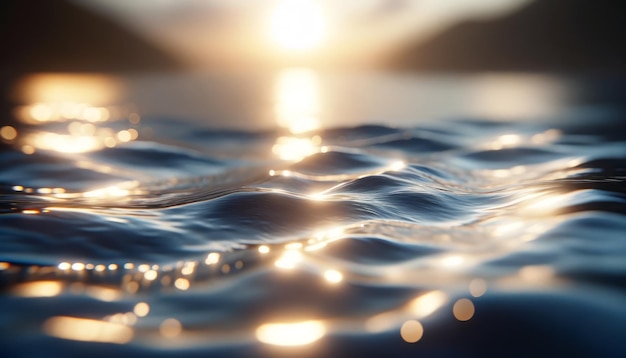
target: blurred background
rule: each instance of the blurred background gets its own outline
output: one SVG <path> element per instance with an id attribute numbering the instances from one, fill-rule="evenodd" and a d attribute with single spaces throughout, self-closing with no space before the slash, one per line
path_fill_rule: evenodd
<path id="1" fill-rule="evenodd" d="M 624 3 L 618 0 L 606 0 L 598 4 L 587 0 L 455 0 L 443 2 L 434 0 L 351 0 L 339 2 L 327 0 L 277 0 L 255 1 L 183 0 L 134 1 L 110 0 L 57 0 L 42 2 L 28 0 L 2 2 L 2 38 L 9 51 L 2 59 L 2 71 L 135 71 L 221 68 L 246 69 L 301 65 L 335 68 L 398 68 L 426 71 L 572 71 L 601 72 L 622 70 L 625 58 L 624 41 Z"/>
<path id="2" fill-rule="evenodd" d="M 606 0 L 599 4 L 586 0 L 455 0 L 443 2 L 434 0 L 375 0 L 334 2 L 329 0 L 270 0 L 254 2 L 244 1 L 192 0 L 125 1 L 117 0 L 57 0 L 42 2 L 28 0 L 3 2 L 2 37 L 12 56 L 2 56 L 3 71 L 88 71 L 155 70 L 189 68 L 257 68 L 298 65 L 366 67 L 400 67 L 418 70 L 439 70 L 448 71 L 471 70 L 604 71 L 622 69 L 624 61 L 623 36 L 624 4 L 617 0 Z"/>
<path id="3" fill-rule="evenodd" d="M 510 120 L 569 115 L 572 101 L 583 106 L 588 99 L 622 103 L 624 65 L 626 61 L 626 10 L 623 0 L 606 0 L 599 3 L 586 0 L 364 0 L 268 0 L 264 1 L 172 0 L 45 0 L 4 1 L 0 6 L 0 33 L 6 54 L 0 58 L 0 79 L 2 95 L 2 121 L 12 127 L 64 119 L 99 120 L 137 116 L 193 121 L 212 127 L 261 128 L 286 127 L 292 132 L 303 132 L 322 127 L 382 122 L 399 126 L 415 120 L 482 117 Z"/>

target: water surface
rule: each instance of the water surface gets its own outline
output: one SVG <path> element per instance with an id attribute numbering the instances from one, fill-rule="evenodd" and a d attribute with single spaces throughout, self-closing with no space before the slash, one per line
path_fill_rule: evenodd
<path id="1" fill-rule="evenodd" d="M 446 76 L 414 76 L 373 73 L 320 75 L 308 69 L 290 69 L 278 74 L 192 74 L 139 76 L 124 78 L 39 75 L 24 83 L 24 104 L 15 110 L 22 122 L 3 127 L 0 161 L 0 261 L 2 350 L 14 356 L 61 355 L 180 356 L 256 356 L 494 356 L 559 355 L 618 356 L 626 355 L 625 222 L 626 131 L 620 102 L 604 100 L 603 86 L 573 78 L 516 75 Z"/>

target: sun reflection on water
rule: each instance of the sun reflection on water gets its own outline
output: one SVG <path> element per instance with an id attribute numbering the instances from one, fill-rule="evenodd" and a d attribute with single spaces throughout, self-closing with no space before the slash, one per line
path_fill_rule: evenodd
<path id="1" fill-rule="evenodd" d="M 209 282 L 207 269 L 215 275 L 232 274 L 243 268 L 245 259 L 231 258 L 225 253 L 211 252 L 196 259 L 163 264 L 150 262 L 110 264 L 78 261 L 61 262 L 52 269 L 58 270 L 58 279 L 29 282 L 14 286 L 11 293 L 20 297 L 52 297 L 63 294 L 90 296 L 102 302 L 124 302 L 129 296 L 157 289 L 179 294 L 192 289 L 192 285 L 202 285 L 203 281 Z M 405 343 L 415 343 L 422 340 L 430 319 L 450 319 L 457 322 L 464 322 L 472 319 L 476 314 L 476 308 L 472 299 L 456 296 L 450 291 L 437 289 L 421 292 L 396 308 L 367 317 L 360 318 L 360 327 L 367 332 L 376 333 L 396 329 Z M 124 344 L 145 334 L 137 335 L 141 320 L 149 315 L 154 315 L 152 306 L 144 301 L 138 301 L 124 311 L 105 316 L 100 319 L 58 316 L 48 319 L 43 325 L 44 332 L 50 336 L 71 340 Z M 345 235 L 346 228 L 337 227 L 321 231 L 310 240 L 249 246 L 249 254 L 275 263 L 278 270 L 292 269 L 301 264 L 307 253 L 307 270 L 317 268 L 317 273 L 330 290 L 336 285 L 354 279 L 354 273 L 344 267 L 331 267 L 327 261 L 318 261 L 313 252 L 309 258 L 307 248 L 325 240 L 337 240 Z M 311 344 L 328 334 L 340 332 L 345 328 L 341 324 L 331 320 L 304 320 L 292 322 L 267 322 L 255 328 L 254 335 L 259 342 L 279 346 L 299 346 Z M 185 321 L 165 316 L 150 317 L 156 324 L 153 331 L 159 336 L 176 342 L 188 333 L 183 329 Z M 510 276 L 510 279 L 538 285 L 553 281 L 554 272 L 549 266 L 527 266 Z M 482 278 L 474 278 L 462 284 L 474 298 L 483 296 L 487 290 L 487 281 Z M 83 280 L 92 275 L 100 275 L 95 277 L 123 277 L 119 287 L 88 283 Z M 12 266 L 5 262 L 0 268 L 7 270 Z M 79 332 L 88 328 L 92 333 Z M 290 271 L 297 276 L 300 271 Z M 461 257 L 448 255 L 443 258 Z M 443 314 L 433 315 L 440 310 Z"/>
<path id="2" fill-rule="evenodd" d="M 14 294 L 21 297 L 53 297 L 59 295 L 62 291 L 64 287 L 63 283 L 56 281 L 38 281 L 34 282 L 24 283 L 16 286 L 10 291 Z"/>
<path id="3" fill-rule="evenodd" d="M 454 303 L 453 310 L 453 314 L 456 319 L 460 321 L 468 321 L 474 316 L 475 312 L 475 308 L 473 302 L 469 299 L 465 298 L 461 298 Z"/>
<path id="4" fill-rule="evenodd" d="M 284 160 L 299 160 L 319 151 L 322 139 L 319 135 L 302 136 L 303 133 L 308 133 L 321 128 L 320 120 L 321 110 L 319 76 L 314 70 L 303 68 L 289 68 L 280 72 L 276 80 L 275 97 L 275 115 L 278 126 L 289 130 L 292 136 L 282 136 L 278 138 L 272 150 L 280 158 Z"/>
<path id="5" fill-rule="evenodd" d="M 260 342 L 273 345 L 284 346 L 298 346 L 310 344 L 322 338 L 326 333 L 326 328 L 323 322 L 314 320 L 309 320 L 292 323 L 267 323 L 260 326 L 256 329 L 256 337 Z"/>
<path id="6" fill-rule="evenodd" d="M 410 320 L 402 324 L 400 332 L 403 340 L 408 343 L 414 343 L 418 341 L 422 338 L 424 332 L 424 328 L 420 322 L 416 320 Z"/>
<path id="7" fill-rule="evenodd" d="M 77 341 L 110 343 L 123 344 L 130 342 L 134 335 L 133 329 L 121 323 L 114 323 L 100 320 L 62 316 L 49 318 L 43 325 L 43 330 L 49 335 L 54 337 Z"/>
<path id="8" fill-rule="evenodd" d="M 321 109 L 319 76 L 314 70 L 305 68 L 288 68 L 279 73 L 276 84 L 275 97 L 276 101 L 275 110 L 276 119 L 279 126 L 288 128 L 292 133 L 297 134 L 312 131 L 320 128 L 320 122 L 319 118 Z"/>
<path id="9" fill-rule="evenodd" d="M 281 159 L 286 160 L 293 160 L 297 161 L 317 152 L 318 151 L 318 147 L 316 143 L 315 137 L 311 139 L 307 138 L 285 137 L 279 137 L 271 150 Z"/>
<path id="10" fill-rule="evenodd" d="M 440 291 L 432 291 L 419 296 L 413 300 L 408 304 L 407 309 L 410 313 L 416 316 L 416 317 L 423 318 L 428 316 L 444 305 L 448 301 L 448 297 L 444 292 Z"/>
<path id="11" fill-rule="evenodd" d="M 15 91 L 16 95 L 24 104 L 15 108 L 15 117 L 27 126 L 19 131 L 9 126 L 2 127 L 0 134 L 5 141 L 10 141 L 19 146 L 24 154 L 33 154 L 37 150 L 55 151 L 61 153 L 83 153 L 112 147 L 138 139 L 140 133 L 136 127 L 140 124 L 140 118 L 131 105 L 113 105 L 124 90 L 120 81 L 111 76 L 58 74 L 40 74 L 27 77 L 17 84 Z M 64 131 L 57 125 L 63 122 L 70 122 Z M 114 126 L 112 122 L 117 122 Z"/>

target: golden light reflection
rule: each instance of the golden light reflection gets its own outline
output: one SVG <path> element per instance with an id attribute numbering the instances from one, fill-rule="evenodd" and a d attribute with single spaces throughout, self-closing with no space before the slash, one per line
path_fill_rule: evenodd
<path id="1" fill-rule="evenodd" d="M 408 343 L 414 343 L 418 341 L 422 338 L 424 331 L 422 324 L 418 321 L 414 320 L 407 321 L 401 326 L 400 333 L 403 340 Z"/>
<path id="2" fill-rule="evenodd" d="M 403 161 L 396 161 L 389 166 L 389 170 L 392 171 L 398 171 L 403 169 L 406 167 L 406 163 Z"/>
<path id="3" fill-rule="evenodd" d="M 489 149 L 497 150 L 525 145 L 529 146 L 536 145 L 546 145 L 554 142 L 560 138 L 562 134 L 558 129 L 550 129 L 543 132 L 535 134 L 529 137 L 516 134 L 504 134 L 499 136 L 487 145 Z"/>
<path id="4" fill-rule="evenodd" d="M 573 194 L 567 194 L 551 193 L 527 200 L 528 204 L 523 205 L 520 212 L 523 214 L 534 216 L 542 216 L 556 213 L 561 208 L 567 206 L 567 204 L 571 202 Z"/>
<path id="5" fill-rule="evenodd" d="M 111 316 L 108 316 L 103 319 L 109 322 L 120 324 L 128 326 L 131 326 L 137 323 L 137 317 L 134 313 L 130 312 L 125 312 L 127 313 L 118 313 Z"/>
<path id="6" fill-rule="evenodd" d="M 86 288 L 85 293 L 89 296 L 105 302 L 111 302 L 120 298 L 121 294 L 120 290 L 116 288 L 107 287 L 99 286 L 90 286 Z"/>
<path id="7" fill-rule="evenodd" d="M 325 20 L 320 8 L 313 2 L 309 0 L 282 0 L 276 7 L 273 12 L 270 19 L 270 36 L 274 43 L 283 48 L 290 50 L 307 50 L 312 48 L 319 44 L 323 37 L 325 29 Z"/>
<path id="8" fill-rule="evenodd" d="M 318 151 L 318 146 L 314 144 L 313 140 L 307 138 L 285 137 L 284 136 L 278 138 L 271 151 L 281 159 L 286 160 L 300 160 Z"/>
<path id="9" fill-rule="evenodd" d="M 453 314 L 456 319 L 460 321 L 467 321 L 471 319 L 474 315 L 475 309 L 474 305 L 472 301 L 466 298 L 463 298 L 456 301 L 453 307 Z"/>
<path id="10" fill-rule="evenodd" d="M 31 155 L 35 153 L 35 148 L 33 146 L 29 145 L 23 145 L 21 149 L 24 154 Z"/>
<path id="11" fill-rule="evenodd" d="M 321 231 L 320 231 L 313 235 L 313 238 L 309 239 L 305 248 L 305 251 L 315 251 L 323 248 L 327 246 L 331 242 L 338 240 L 342 238 L 344 234 L 344 228 L 340 227 L 336 227 Z M 323 197 L 323 194 L 318 194 L 317 197 L 319 198 Z"/>
<path id="12" fill-rule="evenodd" d="M 128 343 L 133 337 L 134 333 L 133 329 L 122 324 L 90 319 L 62 316 L 56 316 L 45 321 L 42 328 L 45 333 L 51 336 L 64 339 L 89 342 L 96 342 L 122 344 Z"/>
<path id="13" fill-rule="evenodd" d="M 139 285 L 138 283 L 134 281 L 130 281 L 124 285 L 124 288 L 127 292 L 135 294 L 139 289 Z"/>
<path id="14" fill-rule="evenodd" d="M 297 264 L 301 262 L 303 258 L 302 253 L 298 251 L 292 250 L 286 250 L 279 258 L 279 259 L 275 261 L 275 266 L 282 269 L 287 269 L 287 270 L 295 268 Z"/>
<path id="15" fill-rule="evenodd" d="M 158 276 L 158 272 L 154 270 L 149 270 L 144 273 L 144 279 L 148 280 L 149 281 L 154 281 Z"/>
<path id="16" fill-rule="evenodd" d="M 278 259 L 274 262 L 274 266 L 286 270 L 290 270 L 296 267 L 302 260 L 302 253 L 298 249 L 300 248 L 292 249 L 287 248 Z"/>
<path id="17" fill-rule="evenodd" d="M 469 287 L 469 291 L 470 293 L 473 297 L 480 297 L 484 295 L 486 293 L 487 289 L 487 282 L 483 279 L 478 278 L 470 281 Z"/>
<path id="18" fill-rule="evenodd" d="M 208 253 L 206 260 L 205 258 L 205 263 L 206 265 L 210 265 L 218 263 L 220 259 L 220 254 L 218 253 L 210 253 L 209 255 Z"/>
<path id="19" fill-rule="evenodd" d="M 196 266 L 196 262 L 190 261 L 188 262 L 186 262 L 181 270 L 181 274 L 187 276 L 191 275 L 195 272 Z"/>
<path id="20" fill-rule="evenodd" d="M 342 280 L 343 282 L 343 274 L 337 270 L 331 269 L 330 270 L 326 270 L 323 275 L 325 280 L 330 283 L 332 284 L 336 284 L 341 282 Z"/>
<path id="21" fill-rule="evenodd" d="M 130 141 L 132 137 L 130 132 L 127 130 L 123 130 L 117 133 L 117 138 L 122 142 L 128 142 Z"/>
<path id="22" fill-rule="evenodd" d="M 319 76 L 314 70 L 303 68 L 291 68 L 281 71 L 278 75 L 275 92 L 275 113 L 278 126 L 288 128 L 293 134 L 303 133 L 321 128 L 319 118 L 321 109 Z"/>
<path id="23" fill-rule="evenodd" d="M 130 107 L 110 106 L 122 91 L 121 82 L 113 77 L 103 76 L 59 74 L 43 74 L 28 77 L 20 82 L 15 90 L 17 100 L 27 104 L 15 109 L 16 116 L 21 122 L 42 126 L 51 122 L 70 122 L 65 133 L 54 131 L 29 131 L 20 134 L 20 143 L 22 151 L 27 154 L 32 154 L 37 150 L 49 150 L 64 153 L 83 153 L 101 149 L 114 147 L 120 143 L 130 142 L 138 138 L 139 133 L 134 127 L 118 131 L 104 126 L 103 123 L 126 118 L 133 124 L 138 124 L 131 120 Z M 2 137 L 12 137 L 8 129 L 3 129 Z"/>
<path id="24" fill-rule="evenodd" d="M 270 252 L 270 247 L 266 245 L 262 245 L 258 247 L 258 249 L 259 253 L 264 254 L 266 254 Z"/>
<path id="25" fill-rule="evenodd" d="M 174 338 L 178 336 L 182 333 L 183 328 L 181 323 L 177 320 L 173 318 L 170 318 L 163 321 L 160 326 L 159 330 L 162 336 L 166 338 Z"/>
<path id="26" fill-rule="evenodd" d="M 175 280 L 174 285 L 176 288 L 182 291 L 188 290 L 190 286 L 190 281 L 184 278 L 179 278 Z"/>
<path id="27" fill-rule="evenodd" d="M 144 273 L 150 270 L 150 265 L 146 264 L 140 264 L 139 266 L 138 264 L 137 271 Z"/>
<path id="28" fill-rule="evenodd" d="M 28 103 L 52 103 L 59 104 L 60 109 L 67 114 L 78 114 L 77 108 L 71 108 L 74 103 L 87 103 L 102 104 L 111 103 L 117 99 L 123 91 L 122 83 L 116 78 L 109 76 L 74 74 L 39 74 L 26 77 L 17 85 L 16 92 L 21 99 Z M 43 117 L 50 116 L 51 108 L 41 107 L 35 107 L 35 112 Z"/>
<path id="29" fill-rule="evenodd" d="M 57 281 L 39 281 L 35 282 L 32 282 L 20 284 L 14 287 L 10 292 L 21 297 L 53 297 L 58 295 L 62 292 L 63 288 L 63 284 Z"/>
<path id="30" fill-rule="evenodd" d="M 303 244 L 300 242 L 293 242 L 285 245 L 285 249 L 290 250 L 298 250 L 303 248 Z"/>
<path id="31" fill-rule="evenodd" d="M 414 299 L 408 304 L 407 308 L 411 313 L 419 318 L 423 318 L 433 313 L 442 306 L 448 301 L 448 297 L 444 292 L 440 291 L 432 291 L 425 294 L 421 295 Z"/>
<path id="32" fill-rule="evenodd" d="M 80 103 L 68 101 L 58 102 L 35 103 L 16 108 L 16 117 L 23 122 L 33 124 L 40 124 L 48 122 L 62 122 L 70 120 L 76 120 L 94 123 L 99 122 L 106 122 L 110 120 L 112 116 L 112 112 L 115 112 L 114 107 L 102 107 L 96 106 L 86 103 Z"/>
<path id="33" fill-rule="evenodd" d="M 77 262 L 72 264 L 71 269 L 74 271 L 80 271 L 84 270 L 85 266 L 85 264 L 80 262 Z"/>
<path id="34" fill-rule="evenodd" d="M 553 268 L 549 266 L 545 265 L 530 265 L 524 267 L 519 270 L 519 274 L 522 279 L 528 282 L 537 283 L 548 283 L 552 281 L 555 276 L 555 272 Z"/>
<path id="35" fill-rule="evenodd" d="M 10 126 L 3 126 L 0 130 L 0 137 L 5 140 L 9 141 L 13 140 L 17 137 L 18 133 L 16 129 L 14 127 Z"/>
<path id="36" fill-rule="evenodd" d="M 136 182 L 128 182 L 116 185 L 110 186 L 104 188 L 88 191 L 83 193 L 82 196 L 86 198 L 118 198 L 127 196 L 136 192 L 132 190 L 138 185 Z"/>
<path id="37" fill-rule="evenodd" d="M 368 332 L 375 333 L 386 331 L 396 327 L 399 319 L 404 316 L 401 311 L 392 311 L 388 312 L 381 313 L 369 318 L 365 323 L 365 328 Z"/>
<path id="38" fill-rule="evenodd" d="M 441 262 L 445 267 L 452 268 L 457 268 L 462 266 L 466 261 L 466 260 L 463 256 L 459 255 L 450 255 L 443 258 L 442 258 Z"/>
<path id="39" fill-rule="evenodd" d="M 506 134 L 500 136 L 494 141 L 491 144 L 491 149 L 498 150 L 500 149 L 514 147 L 522 143 L 523 139 L 520 135 L 514 134 Z"/>
<path id="40" fill-rule="evenodd" d="M 531 137 L 531 143 L 538 145 L 543 145 L 555 142 L 557 140 L 562 136 L 562 132 L 560 130 L 556 129 L 549 129 L 541 133 L 536 134 Z"/>
<path id="41" fill-rule="evenodd" d="M 256 330 L 256 337 L 260 342 L 273 345 L 284 346 L 298 346 L 310 344 L 318 340 L 324 336 L 326 332 L 326 328 L 322 322 L 313 320 L 293 323 L 269 323 L 259 326 Z"/>
<path id="42" fill-rule="evenodd" d="M 103 143 L 100 138 L 93 136 L 79 136 L 59 134 L 48 132 L 40 132 L 38 133 L 33 133 L 26 138 L 26 142 L 34 148 L 45 150 L 51 150 L 63 153 L 82 153 L 97 150 L 103 148 Z"/>

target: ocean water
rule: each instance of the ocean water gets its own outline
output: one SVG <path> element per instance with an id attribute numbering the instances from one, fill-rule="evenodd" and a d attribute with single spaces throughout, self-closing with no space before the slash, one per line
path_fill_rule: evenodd
<path id="1" fill-rule="evenodd" d="M 479 357 L 490 356 L 626 356 L 626 123 L 619 81 L 521 75 L 429 76 L 372 73 L 322 74 L 306 69 L 290 69 L 277 74 L 165 74 L 115 78 L 104 76 L 40 75 L 26 79 L 20 90 L 24 99 L 15 109 L 19 122 L 3 125 L 0 163 L 0 351 L 7 356 L 307 356 L 324 357 L 379 356 Z"/>

